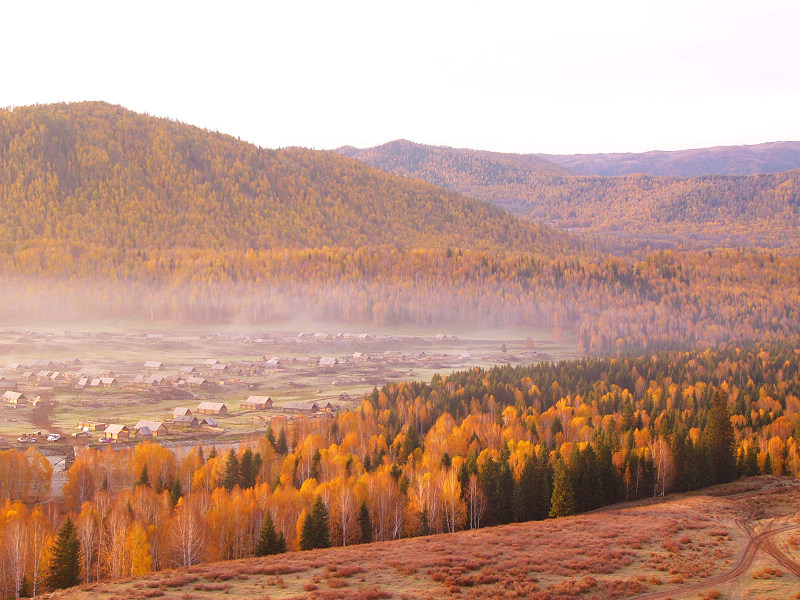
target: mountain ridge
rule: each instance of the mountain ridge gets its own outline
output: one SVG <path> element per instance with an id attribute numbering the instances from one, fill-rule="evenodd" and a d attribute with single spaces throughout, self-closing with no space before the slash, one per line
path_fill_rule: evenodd
<path id="1" fill-rule="evenodd" d="M 747 145 L 719 146 L 669 151 L 655 150 L 638 153 L 582 153 L 565 155 L 555 154 L 536 154 L 540 157 L 565 167 L 577 175 L 618 176 L 636 174 L 659 176 L 692 177 L 707 175 L 753 175 L 783 172 L 800 168 L 800 141 L 778 141 Z"/>
<path id="2" fill-rule="evenodd" d="M 614 177 L 572 174 L 543 160 L 523 163 L 527 159 L 516 157 L 510 162 L 505 155 L 488 152 L 424 146 L 402 140 L 360 151 L 346 150 L 349 155 L 388 172 L 433 183 L 501 206 L 516 214 L 551 224 L 559 229 L 588 234 L 599 244 L 609 243 L 624 251 L 637 247 L 731 247 L 800 248 L 795 232 L 800 228 L 800 169 L 771 174 L 747 175 L 706 175 L 689 178 L 635 174 Z"/>
<path id="3" fill-rule="evenodd" d="M 303 149 L 266 150 L 225 135 L 169 120 L 146 116 L 104 102 L 27 106 L 0 112 L 0 195 L 5 210 L 0 218 L 0 235 L 5 251 L 41 240 L 84 247 L 88 241 L 106 247 L 150 248 L 191 247 L 353 247 L 381 245 L 408 247 L 509 247 L 562 246 L 564 237 L 546 226 L 528 223 L 486 204 L 427 184 L 389 176 L 360 162 L 326 152 Z"/>

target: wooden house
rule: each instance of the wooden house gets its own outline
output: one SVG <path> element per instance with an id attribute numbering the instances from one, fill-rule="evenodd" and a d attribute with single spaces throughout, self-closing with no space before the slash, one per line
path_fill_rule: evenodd
<path id="1" fill-rule="evenodd" d="M 157 361 L 146 361 L 144 364 L 144 368 L 148 370 L 163 370 L 164 368 L 163 362 Z"/>
<path id="2" fill-rule="evenodd" d="M 340 363 L 336 357 L 328 356 L 322 356 L 318 362 L 318 366 L 322 368 L 329 368 L 337 366 Z"/>
<path id="3" fill-rule="evenodd" d="M 107 427 L 104 433 L 106 439 L 116 441 L 126 441 L 130 439 L 130 430 L 126 426 L 117 424 L 112 424 Z"/>
<path id="4" fill-rule="evenodd" d="M 204 415 L 222 415 L 227 414 L 228 410 L 226 405 L 224 403 L 212 402 L 204 401 L 206 402 L 201 402 L 198 406 L 197 413 Z"/>
<path id="5" fill-rule="evenodd" d="M 83 421 L 77 423 L 77 429 L 85 431 L 92 431 L 105 430 L 108 426 L 106 423 L 94 421 Z"/>
<path id="6" fill-rule="evenodd" d="M 156 437 L 166 435 L 169 433 L 165 423 L 160 421 L 140 420 L 134 426 L 134 430 L 138 431 L 141 427 L 147 427 L 151 433 L 153 437 Z"/>
<path id="7" fill-rule="evenodd" d="M 319 405 L 315 402 L 304 402 L 290 401 L 292 402 L 287 402 L 280 408 L 286 412 L 303 413 L 315 413 L 319 411 Z"/>
<path id="8" fill-rule="evenodd" d="M 18 385 L 16 381 L 7 379 L 3 377 L 0 377 L 0 391 L 16 391 Z"/>
<path id="9" fill-rule="evenodd" d="M 252 410 L 264 410 L 272 408 L 273 402 L 270 396 L 259 396 L 251 395 L 241 404 L 241 408 Z"/>
<path id="10" fill-rule="evenodd" d="M 197 427 L 199 423 L 198 419 L 189 413 L 188 415 L 173 415 L 173 420 L 172 422 L 174 427 Z"/>
<path id="11" fill-rule="evenodd" d="M 2 400 L 8 404 L 15 405 L 22 405 L 27 403 L 27 397 L 23 393 L 10 390 L 3 393 Z"/>

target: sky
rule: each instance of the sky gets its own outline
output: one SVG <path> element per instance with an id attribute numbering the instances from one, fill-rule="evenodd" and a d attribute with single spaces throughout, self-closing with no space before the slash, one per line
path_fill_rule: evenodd
<path id="1" fill-rule="evenodd" d="M 677 0 L 435 1 L 294 1 L 228 2 L 29 0 L 4 3 L 0 25 L 0 107 L 95 99 L 233 135 L 263 147 L 302 146 L 324 150 L 345 145 L 368 147 L 401 138 L 427 144 L 523 153 L 638 152 L 800 139 L 800 47 L 796 31 L 800 13 L 798 0 Z"/>

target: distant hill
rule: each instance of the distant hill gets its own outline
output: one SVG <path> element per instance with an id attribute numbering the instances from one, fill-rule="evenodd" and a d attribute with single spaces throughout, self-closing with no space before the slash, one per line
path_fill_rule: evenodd
<path id="1" fill-rule="evenodd" d="M 693 177 L 703 175 L 751 175 L 781 172 L 800 168 L 800 142 L 787 141 L 750 145 L 715 147 L 673 151 L 653 151 L 641 153 L 582 154 L 568 155 L 541 154 L 537 156 L 569 169 L 576 174 L 589 175 L 615 176 L 639 173 L 660 176 Z"/>
<path id="2" fill-rule="evenodd" d="M 516 218 L 492 206 L 421 182 L 398 178 L 329 152 L 300 149 L 266 150 L 225 135 L 172 121 L 151 117 L 100 102 L 23 107 L 0 112 L 0 250 L 11 251 L 30 243 L 57 246 L 69 245 L 76 258 L 88 247 L 124 249 L 207 248 L 294 248 L 330 246 L 467 247 L 543 248 L 562 244 L 554 230 Z"/>
<path id="3" fill-rule="evenodd" d="M 571 174 L 568 169 L 532 154 L 513 154 L 423 145 L 404 140 L 397 140 L 380 146 L 361 150 L 351 147 L 338 148 L 335 152 L 358 160 L 394 174 L 423 180 L 451 189 L 459 189 L 465 193 L 470 193 L 470 189 L 500 183 L 517 184 L 548 177 L 565 176 Z"/>
<path id="4" fill-rule="evenodd" d="M 342 149 L 338 151 L 395 174 L 433 182 L 453 190 L 479 198 L 535 220 L 540 220 L 566 230 L 590 234 L 601 243 L 625 249 L 635 246 L 665 246 L 686 245 L 695 247 L 744 246 L 800 248 L 800 169 L 772 174 L 742 176 L 710 175 L 689 178 L 634 175 L 612 177 L 572 175 L 565 168 L 531 155 L 511 155 L 418 145 L 401 140 L 366 150 Z"/>

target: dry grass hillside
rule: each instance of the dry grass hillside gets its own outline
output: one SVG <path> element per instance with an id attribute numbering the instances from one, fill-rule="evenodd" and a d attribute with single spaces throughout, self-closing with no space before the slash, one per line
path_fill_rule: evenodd
<path id="1" fill-rule="evenodd" d="M 581 516 L 342 548 L 291 553 L 276 557 L 219 563 L 151 574 L 145 577 L 81 586 L 51 596 L 63 600 L 160 598 L 178 600 L 223 598 L 260 599 L 280 598 L 339 599 L 529 598 L 543 600 L 626 598 L 781 598 L 799 598 L 800 558 L 800 480 L 768 476 L 749 479 L 695 493 L 617 506 Z"/>

